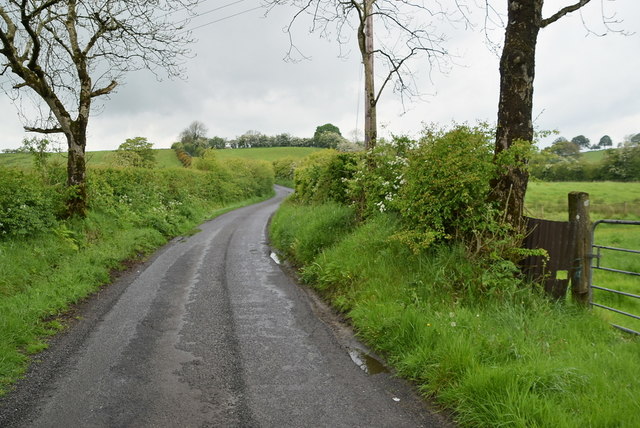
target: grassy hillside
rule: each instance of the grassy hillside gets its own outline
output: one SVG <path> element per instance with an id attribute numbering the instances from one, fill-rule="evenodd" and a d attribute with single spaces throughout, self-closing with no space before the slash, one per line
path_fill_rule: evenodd
<path id="1" fill-rule="evenodd" d="M 261 160 L 272 161 L 284 158 L 292 158 L 301 159 L 314 152 L 323 149 L 312 147 L 274 147 L 270 148 L 251 148 L 218 150 L 216 153 L 220 159 L 226 159 L 232 157 L 236 157 Z"/>
<path id="2" fill-rule="evenodd" d="M 276 147 L 272 148 L 260 148 L 232 149 L 218 150 L 216 153 L 220 159 L 239 158 L 272 161 L 284 158 L 290 158 L 301 159 L 312 153 L 322 149 L 311 147 Z M 16 154 L 0 154 L 0 166 L 21 168 L 28 169 L 32 167 L 32 158 L 30 154 L 20 153 Z M 159 168 L 183 167 L 172 149 L 156 149 L 155 152 Z M 91 152 L 87 152 L 87 165 L 92 166 L 112 166 L 113 151 L 95 151 Z M 62 164 L 66 163 L 66 153 L 57 153 L 50 156 L 50 161 Z"/>
<path id="3" fill-rule="evenodd" d="M 593 163 L 600 162 L 604 157 L 606 150 L 597 150 L 593 151 L 590 151 L 582 153 L 582 158 L 591 163 Z"/>
<path id="4" fill-rule="evenodd" d="M 30 154 L 20 153 L 16 154 L 0 154 L 0 166 L 13 167 L 28 169 L 32 167 L 32 158 Z M 170 149 L 154 149 L 158 163 L 158 168 L 169 168 L 182 166 L 176 156 L 174 151 Z M 113 166 L 113 151 L 95 151 L 93 152 L 87 152 L 87 165 L 92 166 Z M 50 162 L 65 164 L 67 157 L 66 153 L 57 153 L 50 156 Z"/>

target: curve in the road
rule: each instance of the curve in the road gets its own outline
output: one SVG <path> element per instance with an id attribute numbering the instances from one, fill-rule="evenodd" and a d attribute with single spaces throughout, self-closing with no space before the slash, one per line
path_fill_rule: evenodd
<path id="1" fill-rule="evenodd" d="M 356 343 L 352 337 L 345 339 L 343 326 L 337 334 L 328 321 L 318 318 L 317 302 L 295 284 L 270 256 L 266 235 L 266 223 L 289 190 L 278 186 L 275 199 L 233 211 L 202 225 L 200 234 L 172 241 L 139 269 L 124 276 L 84 309 L 88 316 L 56 340 L 24 382 L 0 406 L 0 425 L 39 427 L 394 427 L 445 426 L 443 418 L 431 414 L 409 386 L 385 373 L 369 375 L 352 362 L 345 340 Z"/>

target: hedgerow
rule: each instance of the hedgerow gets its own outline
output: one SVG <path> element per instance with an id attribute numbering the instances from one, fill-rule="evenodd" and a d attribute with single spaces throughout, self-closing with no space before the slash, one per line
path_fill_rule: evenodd
<path id="1" fill-rule="evenodd" d="M 198 161 L 195 170 L 181 169 L 105 168 L 90 168 L 88 172 L 88 192 L 90 209 L 108 213 L 123 223 L 152 226 L 165 235 L 175 234 L 179 224 L 194 218 L 194 212 L 202 206 L 214 204 L 219 206 L 253 197 L 268 195 L 272 190 L 274 179 L 272 166 L 269 162 L 236 159 L 225 162 L 217 162 L 211 153 Z M 0 172 L 0 237 L 20 236 L 25 237 L 49 231 L 59 224 L 58 215 L 64 209 L 64 195 L 63 174 L 50 174 L 45 181 L 41 175 L 3 168 Z"/>
<path id="2" fill-rule="evenodd" d="M 295 171 L 295 202 L 316 204 L 332 201 L 356 207 L 358 219 L 366 219 L 380 212 L 396 213 L 404 226 L 394 237 L 418 252 L 437 242 L 457 241 L 464 243 L 472 254 L 487 254 L 494 258 L 516 258 L 520 234 L 502 222 L 500 214 L 489 198 L 490 182 L 498 169 L 493 160 L 493 132 L 486 126 L 455 125 L 447 130 L 428 126 L 419 140 L 415 141 L 405 137 L 395 137 L 391 142 L 380 141 L 375 149 L 368 153 L 341 153 L 334 151 L 324 151 L 311 155 Z"/>
<path id="3" fill-rule="evenodd" d="M 27 173 L 15 170 L 0 169 L 0 239 L 9 236 L 29 236 L 46 230 L 56 224 L 56 215 L 62 202 L 60 189 L 55 186 L 46 186 L 39 175 Z"/>

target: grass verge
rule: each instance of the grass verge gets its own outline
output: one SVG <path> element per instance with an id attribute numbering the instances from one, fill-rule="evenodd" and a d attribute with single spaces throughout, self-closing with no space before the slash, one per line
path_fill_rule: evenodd
<path id="1" fill-rule="evenodd" d="M 27 239 L 12 239 L 0 241 L 0 396 L 6 393 L 10 385 L 24 373 L 29 363 L 30 356 L 46 348 L 46 337 L 56 333 L 65 327 L 58 317 L 72 305 L 85 298 L 110 281 L 112 272 L 126 267 L 125 261 L 140 260 L 164 244 L 174 235 L 191 234 L 197 224 L 237 208 L 271 198 L 272 194 L 263 197 L 254 198 L 224 206 L 218 203 L 194 206 L 189 219 L 179 223 L 174 234 L 168 235 L 151 226 L 145 227 L 118 218 L 109 213 L 93 210 L 86 219 L 61 224 L 53 230 Z"/>
<path id="2" fill-rule="evenodd" d="M 516 281 L 501 265 L 484 270 L 467 260 L 464 250 L 454 246 L 442 246 L 417 256 L 391 237 L 398 231 L 398 223 L 391 215 L 380 215 L 355 228 L 326 226 L 344 223 L 344 212 L 331 206 L 304 206 L 286 203 L 275 216 L 270 227 L 272 241 L 279 251 L 301 266 L 302 278 L 348 316 L 361 337 L 388 360 L 401 375 L 415 381 L 422 392 L 453 412 L 461 426 L 488 427 L 505 426 L 550 427 L 634 427 L 640 425 L 640 404 L 636 398 L 640 393 L 640 342 L 614 330 L 594 314 L 567 304 L 554 304 L 527 285 Z"/>

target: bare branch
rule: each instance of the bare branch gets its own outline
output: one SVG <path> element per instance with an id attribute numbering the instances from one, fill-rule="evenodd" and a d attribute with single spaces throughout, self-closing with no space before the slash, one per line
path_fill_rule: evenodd
<path id="1" fill-rule="evenodd" d="M 100 96 L 109 94 L 110 93 L 114 90 L 117 85 L 117 81 L 112 81 L 108 86 L 92 91 L 90 95 L 92 98 Z"/>
<path id="2" fill-rule="evenodd" d="M 32 132 L 46 134 L 51 134 L 64 133 L 64 130 L 61 128 L 40 128 L 34 127 L 24 126 L 24 130 L 27 132 Z"/>
<path id="3" fill-rule="evenodd" d="M 572 5 L 567 6 L 561 9 L 550 17 L 546 19 L 542 19 L 540 23 L 540 28 L 544 28 L 549 25 L 555 22 L 566 15 L 579 9 L 584 6 L 592 0 L 579 0 L 578 2 Z"/>

